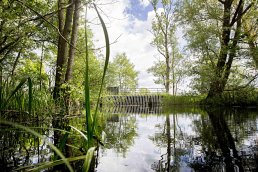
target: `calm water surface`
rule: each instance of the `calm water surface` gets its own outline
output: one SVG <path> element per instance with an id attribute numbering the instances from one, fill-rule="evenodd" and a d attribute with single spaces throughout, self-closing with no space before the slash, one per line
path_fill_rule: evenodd
<path id="1" fill-rule="evenodd" d="M 171 109 L 170 112 L 165 113 L 159 108 L 123 107 L 125 108 L 111 108 L 105 113 L 106 119 L 104 123 L 104 131 L 103 138 L 104 146 L 99 147 L 94 170 L 100 172 L 121 172 L 169 171 L 257 171 L 258 159 L 258 110 L 252 109 L 210 110 L 212 109 L 203 110 L 196 108 L 182 108 Z M 0 167 L 4 171 L 11 171 L 19 167 L 47 161 L 53 158 L 53 153 L 49 148 L 44 140 L 41 140 L 23 131 L 9 128 L 6 126 L 1 126 L 0 135 Z M 65 135 L 52 131 L 51 127 L 60 125 L 65 123 L 75 126 L 80 129 L 84 128 L 84 118 L 72 118 L 74 119 L 56 122 L 50 119 L 44 121 L 44 123 L 35 123 L 23 121 L 23 124 L 33 127 L 38 126 L 45 127 L 37 130 L 42 134 L 45 135 L 48 140 L 54 143 L 58 143 L 58 139 Z M 71 134 L 68 140 L 68 145 L 74 145 L 73 150 L 70 146 L 64 148 L 67 155 L 73 156 L 82 154 L 82 149 L 84 143 L 81 137 L 75 134 Z M 78 167 L 82 164 L 78 163 L 74 166 Z M 61 126 L 68 129 L 67 126 Z"/>

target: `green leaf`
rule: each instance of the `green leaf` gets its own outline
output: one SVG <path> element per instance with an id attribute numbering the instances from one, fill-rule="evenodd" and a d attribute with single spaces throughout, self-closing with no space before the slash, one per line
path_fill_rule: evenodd
<path id="1" fill-rule="evenodd" d="M 70 125 L 70 127 L 77 131 L 78 132 L 83 136 L 81 137 L 84 137 L 86 141 L 88 140 L 86 135 L 76 128 Z"/>
<path id="2" fill-rule="evenodd" d="M 94 3 L 94 7 L 97 13 L 99 20 L 100 18 L 101 26 L 102 26 L 105 38 L 106 48 L 106 53 L 104 69 L 101 82 L 101 85 L 98 96 L 97 103 L 94 115 L 92 130 L 93 131 L 94 131 L 95 125 L 97 118 L 97 112 L 100 101 L 100 98 L 102 91 L 104 83 L 104 81 L 106 73 L 108 66 L 110 54 L 110 49 L 109 38 L 106 26 L 100 14 L 99 13 L 97 8 L 95 4 Z"/>
<path id="3" fill-rule="evenodd" d="M 87 152 L 83 166 L 83 171 L 88 172 L 90 167 L 91 162 L 94 154 L 94 152 L 96 148 L 97 147 L 91 147 Z"/>

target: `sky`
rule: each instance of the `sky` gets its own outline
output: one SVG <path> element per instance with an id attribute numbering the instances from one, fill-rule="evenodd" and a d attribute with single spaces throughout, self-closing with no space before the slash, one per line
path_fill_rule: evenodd
<path id="1" fill-rule="evenodd" d="M 151 5 L 148 0 L 97 0 L 96 3 L 100 9 L 101 14 L 105 23 L 106 23 L 109 36 L 111 43 L 117 40 L 116 43 L 111 45 L 111 53 L 110 57 L 112 61 L 116 54 L 125 52 L 130 61 L 135 65 L 135 69 L 139 72 L 138 79 L 138 88 L 161 88 L 161 85 L 156 85 L 153 80 L 154 78 L 152 74 L 147 73 L 147 69 L 151 67 L 158 58 L 162 59 L 155 47 L 152 46 L 151 43 L 153 39 L 153 36 L 150 31 L 151 29 L 151 23 L 155 16 L 155 14 Z M 93 40 L 96 48 L 105 46 L 104 35 L 102 29 L 100 25 L 96 25 L 98 22 L 96 12 L 91 8 L 88 13 L 88 20 L 91 22 L 90 27 L 94 35 Z M 103 51 L 104 54 L 104 48 Z"/>

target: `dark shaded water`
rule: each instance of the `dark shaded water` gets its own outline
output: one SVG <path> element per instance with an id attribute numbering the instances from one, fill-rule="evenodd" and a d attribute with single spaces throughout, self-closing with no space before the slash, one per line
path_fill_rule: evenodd
<path id="1" fill-rule="evenodd" d="M 105 114 L 107 120 L 104 122 L 104 131 L 103 138 L 104 146 L 99 148 L 94 170 L 99 172 L 130 171 L 138 172 L 149 171 L 257 171 L 258 167 L 258 111 L 254 109 L 213 110 L 209 109 L 205 111 L 197 108 L 179 108 L 173 109 L 166 113 L 162 112 L 161 108 L 157 108 L 147 109 L 139 107 L 121 107 L 109 109 Z M 5 126 L 1 126 L 0 135 L 0 168 L 4 171 L 10 171 L 19 167 L 46 161 L 53 159 L 53 153 L 45 142 L 26 132 Z M 27 126 L 40 126 L 46 129 L 37 129 L 41 134 L 45 135 L 47 140 L 61 144 L 59 138 L 64 138 L 64 133 L 57 133 L 50 129 L 53 126 L 67 129 L 68 124 L 83 130 L 85 122 L 83 118 L 73 118 L 69 120 L 61 121 L 54 121 L 49 118 L 40 123 L 35 121 L 29 122 L 24 120 L 22 123 Z M 83 154 L 82 148 L 85 143 L 81 137 L 76 133 L 72 133 L 68 141 L 68 146 L 63 147 L 64 151 L 67 156 L 74 156 Z M 74 166 L 79 167 L 80 163 Z"/>

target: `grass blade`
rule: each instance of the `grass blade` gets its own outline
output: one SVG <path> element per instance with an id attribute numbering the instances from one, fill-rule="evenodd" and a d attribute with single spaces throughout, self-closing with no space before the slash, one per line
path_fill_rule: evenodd
<path id="1" fill-rule="evenodd" d="M 17 93 L 19 89 L 21 89 L 24 84 L 28 78 L 26 77 L 27 78 L 23 78 L 17 86 L 12 92 L 11 94 L 4 103 L 3 108 L 4 110 L 5 108 L 12 97 Z"/>
<path id="2" fill-rule="evenodd" d="M 92 130 L 93 132 L 95 128 L 95 124 L 97 119 L 97 112 L 100 100 L 100 98 L 102 91 L 104 83 L 104 81 L 106 73 L 108 66 L 110 53 L 110 49 L 109 38 L 106 26 L 100 14 L 99 13 L 97 8 L 95 4 L 94 3 L 94 7 L 97 13 L 99 19 L 101 23 L 101 27 L 102 26 L 105 38 L 106 48 L 106 53 L 104 69 L 101 81 L 101 84 L 98 96 L 96 108 L 94 113 L 94 117 L 93 122 Z"/>
<path id="3" fill-rule="evenodd" d="M 83 136 L 81 137 L 84 137 L 86 141 L 88 140 L 86 135 L 76 128 L 70 125 L 70 127 L 77 131 L 78 132 Z"/>
<path id="4" fill-rule="evenodd" d="M 90 167 L 91 162 L 94 154 L 94 152 L 96 148 L 94 147 L 90 147 L 92 148 L 88 149 L 85 159 L 83 166 L 83 171 L 88 172 Z"/>
<path id="5" fill-rule="evenodd" d="M 85 73 L 84 92 L 85 90 L 85 101 L 86 119 L 86 126 L 88 142 L 88 148 L 91 147 L 92 138 L 93 134 L 91 129 L 92 121 L 90 110 L 90 100 L 89 83 L 89 55 L 88 42 L 87 25 L 87 7 L 86 5 L 85 18 L 85 46 L 86 50 L 85 57 L 86 62 Z"/>
<path id="6" fill-rule="evenodd" d="M 45 162 L 37 164 L 30 165 L 28 166 L 22 167 L 15 169 L 15 171 L 19 171 L 24 170 L 26 169 L 26 171 L 39 171 L 43 169 L 49 168 L 59 165 L 64 164 L 64 162 L 61 158 L 61 160 L 57 160 L 49 162 Z M 73 157 L 67 158 L 65 159 L 69 162 L 78 161 L 76 160 L 81 160 L 85 159 L 87 155 L 81 155 L 83 156 Z M 32 169 L 29 169 L 27 168 L 31 168 Z M 35 168 L 32 168 L 33 166 Z"/>

